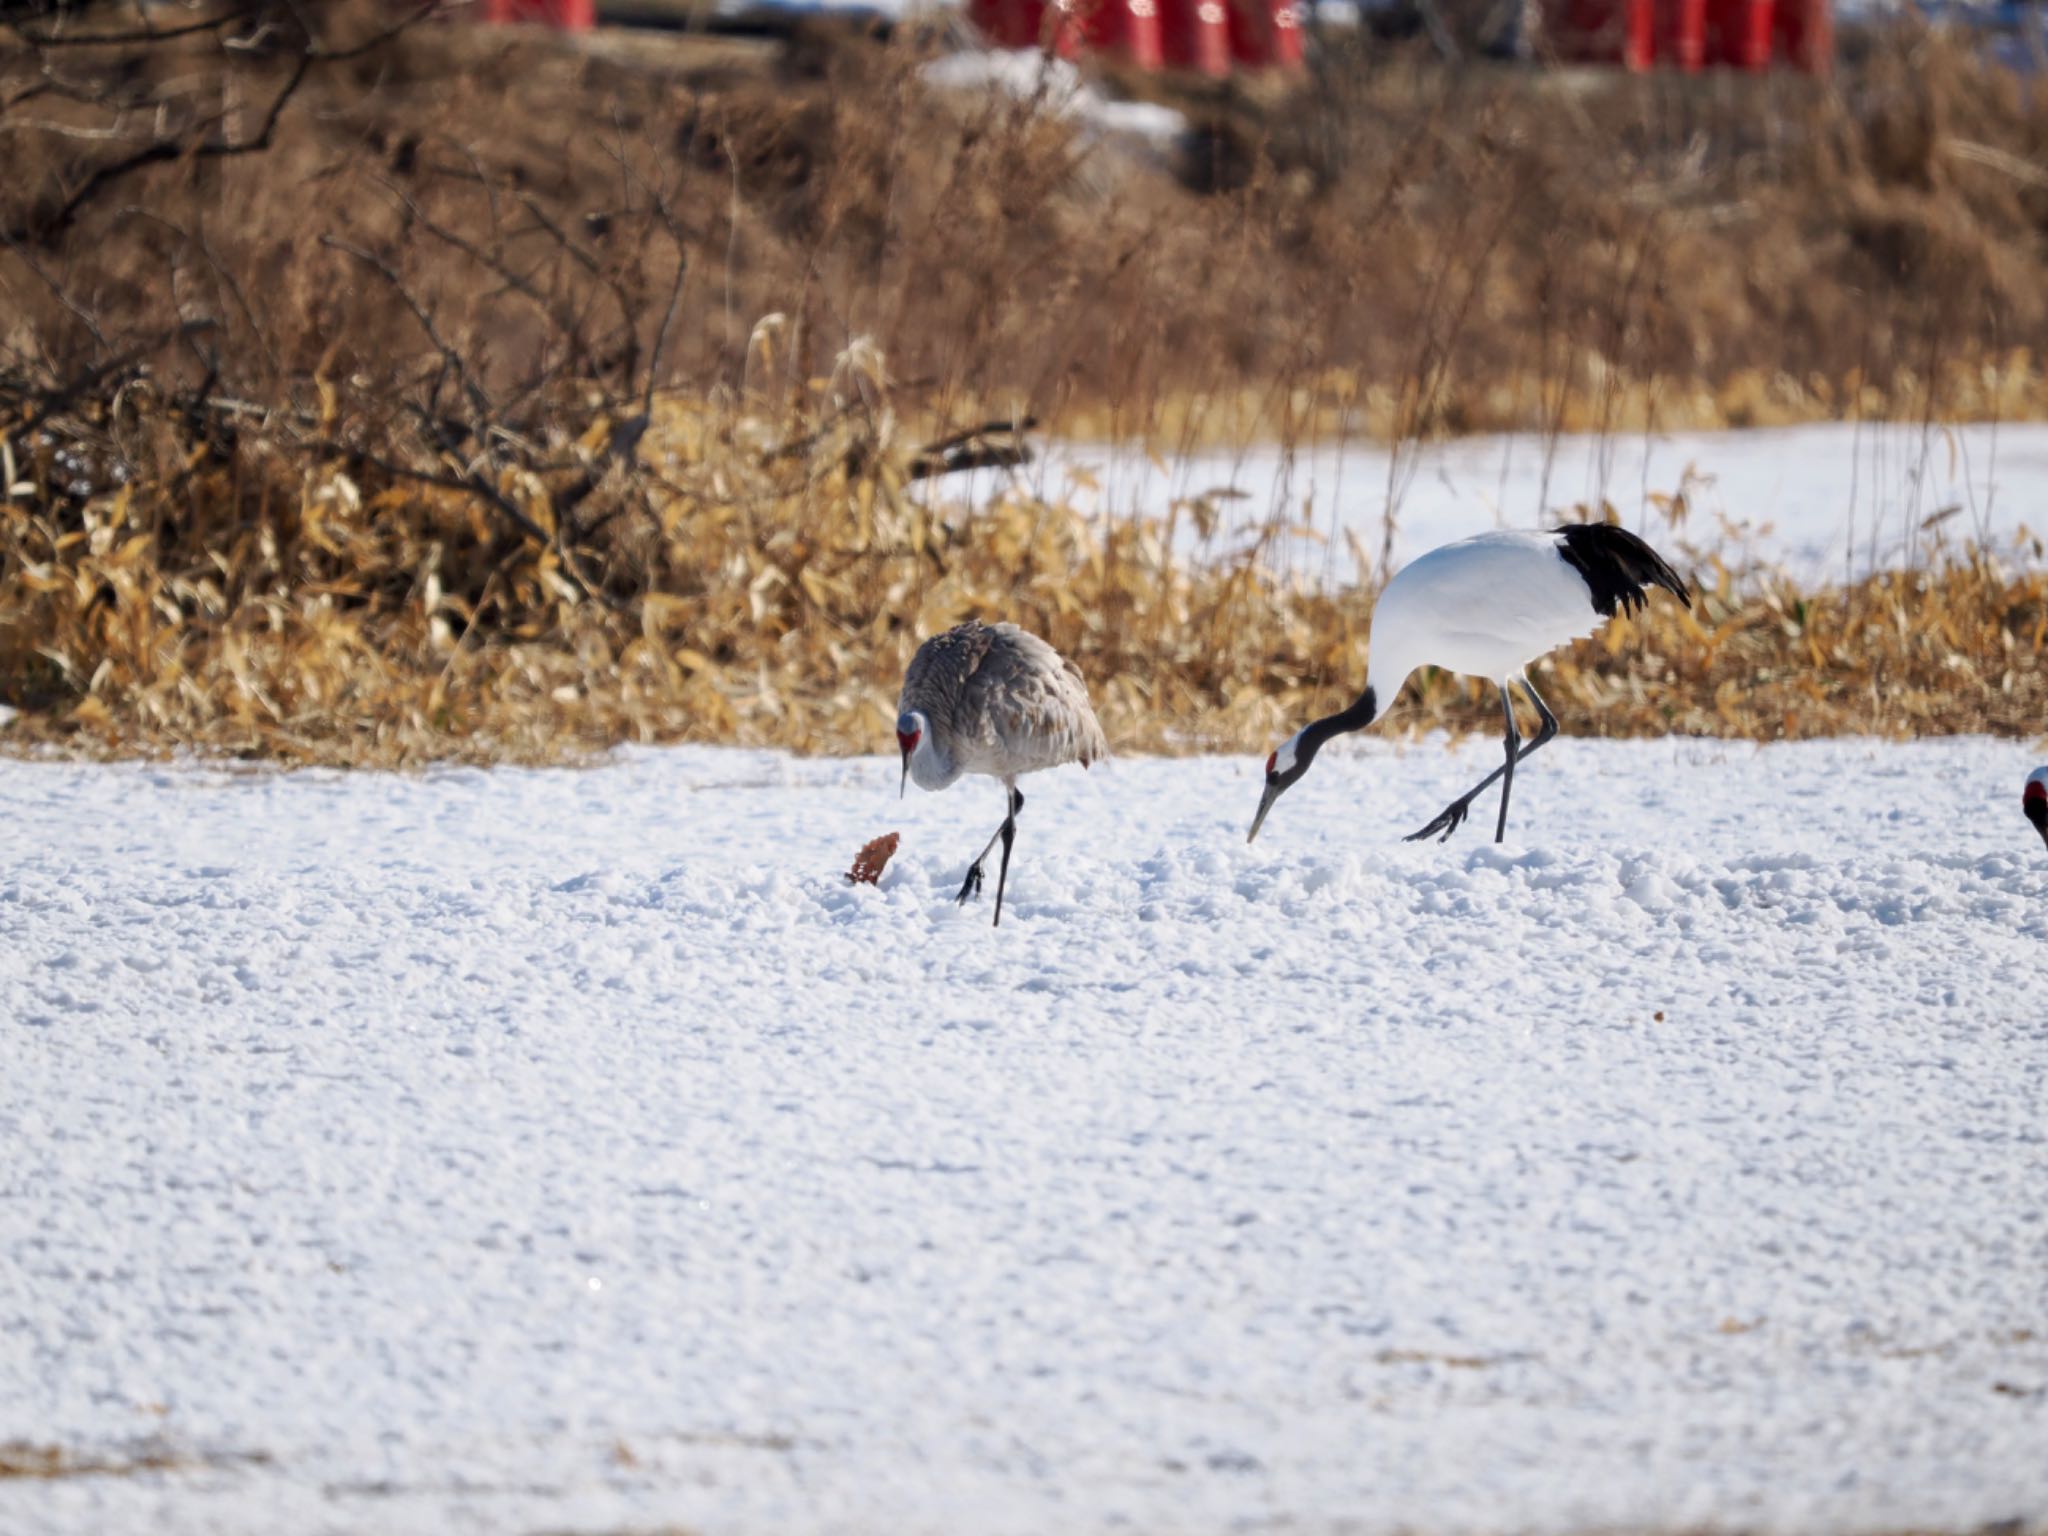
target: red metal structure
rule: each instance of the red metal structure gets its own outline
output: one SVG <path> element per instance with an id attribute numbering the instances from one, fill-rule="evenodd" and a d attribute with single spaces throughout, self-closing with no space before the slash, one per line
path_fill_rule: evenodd
<path id="1" fill-rule="evenodd" d="M 1234 67 L 1295 69 L 1303 64 L 1303 37 L 1295 0 L 966 0 L 968 16 L 991 45 L 1000 48 L 1045 48 L 1065 58 L 1085 49 L 1140 69 L 1174 68 L 1214 78 L 1226 77 Z"/>
<path id="2" fill-rule="evenodd" d="M 1699 72 L 1706 60 L 1707 0 L 1655 0 L 1653 15 L 1653 55 L 1657 65 L 1687 73 Z"/>
<path id="3" fill-rule="evenodd" d="M 1167 66 L 1213 77 L 1227 76 L 1231 67 L 1232 51 L 1231 20 L 1225 0 L 1160 0 L 1162 54 Z"/>
<path id="4" fill-rule="evenodd" d="M 1296 0 L 966 0 L 969 16 L 993 47 L 1042 48 L 1067 59 L 1086 49 L 1140 70 L 1174 68 L 1210 77 L 1224 77 L 1234 68 L 1299 68 L 1303 62 L 1303 34 Z M 1707 66 L 1759 71 L 1776 63 L 1815 76 L 1829 74 L 1835 50 L 1831 0 L 1546 0 L 1546 30 L 1559 59 L 1644 71 L 1655 65 L 1690 73 Z M 596 25 L 596 0 L 479 0 L 482 18 L 493 23 L 528 23 L 581 32 Z"/>
<path id="5" fill-rule="evenodd" d="M 1008 7 L 1003 0 L 967 0 L 966 13 L 983 39 L 992 47 L 1016 46 L 1006 32 Z"/>
<path id="6" fill-rule="evenodd" d="M 1231 55 L 1240 64 L 1254 68 L 1299 68 L 1303 62 L 1303 43 L 1299 12 L 1292 0 L 1228 0 Z"/>
<path id="7" fill-rule="evenodd" d="M 497 23 L 525 22 L 547 25 L 566 30 L 588 30 L 595 25 L 595 0 L 483 0 L 483 19 Z"/>
<path id="8" fill-rule="evenodd" d="M 1708 0 L 1706 15 L 1706 64 L 1748 71 L 1760 71 L 1769 67 L 1772 53 L 1773 0 Z"/>
<path id="9" fill-rule="evenodd" d="M 1078 19 L 1082 39 L 1090 50 L 1140 70 L 1156 70 L 1163 64 L 1158 0 L 1072 0 L 1073 10 Z"/>
<path id="10" fill-rule="evenodd" d="M 1827 75 L 1833 60 L 1832 0 L 1553 0 L 1546 26 L 1557 56 L 1566 61 L 1613 64 L 1636 72 L 1657 65 L 1691 73 L 1707 64 L 1756 72 L 1778 64 L 1812 75 Z"/>
<path id="11" fill-rule="evenodd" d="M 1831 71 L 1834 48 L 1831 0 L 1775 0 L 1772 21 L 1773 50 L 1778 60 L 1801 72 L 1813 75 L 1826 75 Z"/>

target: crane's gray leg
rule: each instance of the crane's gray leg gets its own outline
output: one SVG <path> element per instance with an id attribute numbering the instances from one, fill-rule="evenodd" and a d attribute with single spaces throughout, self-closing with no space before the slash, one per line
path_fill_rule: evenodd
<path id="1" fill-rule="evenodd" d="M 993 926 L 999 926 L 1007 874 L 1015 831 L 1015 818 L 1023 804 L 1023 796 L 1012 785 L 1009 790 L 1010 812 L 998 833 L 1002 842 L 1002 856 L 999 867 L 999 879 Z"/>
<path id="2" fill-rule="evenodd" d="M 1519 746 L 1519 740 L 1508 684 L 1504 680 L 1499 688 L 1505 723 L 1505 757 L 1503 765 L 1503 788 L 1496 830 L 1496 844 L 1503 843 L 1514 770 Z"/>
<path id="3" fill-rule="evenodd" d="M 1547 705 L 1524 674 L 1515 679 L 1525 695 L 1535 707 L 1541 721 L 1539 732 L 1529 746 L 1521 755 L 1526 756 L 1553 738 L 1558 732 L 1558 723 Z"/>
<path id="4" fill-rule="evenodd" d="M 1013 785 L 1006 783 L 1006 818 L 970 867 L 956 899 L 961 905 L 978 897 L 983 886 L 985 860 L 1000 840 L 1004 846 L 1003 870 L 1006 871 L 1010 843 L 1014 836 L 1014 817 L 1017 810 L 1021 809 L 1023 798 Z M 1002 881 L 999 877 L 999 892 L 997 908 L 997 920 L 999 923 Z"/>
<path id="5" fill-rule="evenodd" d="M 1554 738 L 1558 731 L 1557 720 L 1524 674 L 1510 680 L 1517 684 L 1535 707 L 1542 722 L 1537 735 L 1520 746 L 1503 766 L 1490 773 L 1464 795 L 1455 800 L 1425 827 L 1404 840 L 1416 841 L 1440 834 L 1438 841 L 1445 841 L 1461 825 L 1467 814 L 1472 800 L 1495 781 L 1511 771 L 1512 765 L 1526 758 Z M 1504 708 L 1508 708 L 1506 686 L 1502 690 Z M 1505 795 L 1504 791 L 1501 831 L 1505 823 Z"/>

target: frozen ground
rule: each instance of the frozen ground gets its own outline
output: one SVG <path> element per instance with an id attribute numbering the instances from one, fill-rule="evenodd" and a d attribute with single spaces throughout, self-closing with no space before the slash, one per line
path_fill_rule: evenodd
<path id="1" fill-rule="evenodd" d="M 1683 545 L 1780 566 L 1803 580 L 1833 579 L 1924 559 L 1942 543 L 2008 542 L 2020 528 L 2048 534 L 2048 425 L 1979 424 L 1951 428 L 1866 424 L 1647 436 L 1481 436 L 1391 450 L 1368 443 L 1311 445 L 1290 454 L 1264 444 L 1236 452 L 1162 453 L 1156 461 L 1139 450 L 1055 441 L 1041 461 L 1020 471 L 950 475 L 926 493 L 976 506 L 1013 485 L 1106 512 L 1165 514 L 1174 501 L 1210 495 L 1223 523 L 1212 549 L 1242 546 L 1241 530 L 1275 515 L 1302 522 L 1317 536 L 1278 552 L 1299 570 L 1349 581 L 1356 571 L 1341 538 L 1348 529 L 1377 561 L 1390 504 L 1394 510 L 1394 565 L 1444 541 L 1495 526 L 1539 526 L 1576 505 L 1607 501 L 1662 546 Z M 1675 532 L 1649 498 L 1686 489 L 1693 509 Z M 1183 546 L 1194 549 L 1193 519 L 1182 517 Z"/>
<path id="2" fill-rule="evenodd" d="M 1993 741 L 1747 747 L 1561 740 L 1520 774 L 1513 843 L 1396 841 L 1493 760 L 1490 746 L 1333 749 L 1247 849 L 1255 762 L 1130 760 L 1032 779 L 1003 929 L 949 899 L 999 807 L 993 788 L 896 800 L 897 764 L 705 750 L 634 754 L 596 772 L 447 772 L 416 778 L 0 763 L 0 1436 L 115 1467 L 156 1456 L 174 1468 L 0 1481 L 0 1531 L 194 1533 L 636 1531 L 872 1536 L 1046 1533 L 1750 1531 L 1818 1536 L 2048 1521 L 2048 857 L 2017 807 L 2029 752 Z M 905 846 L 878 890 L 838 879 L 859 843 L 897 828 Z"/>

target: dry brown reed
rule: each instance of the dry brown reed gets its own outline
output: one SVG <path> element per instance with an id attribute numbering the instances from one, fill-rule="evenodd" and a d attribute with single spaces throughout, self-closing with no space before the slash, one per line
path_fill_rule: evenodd
<path id="1" fill-rule="evenodd" d="M 198 750 L 309 762 L 398 765 L 444 758 L 550 760 L 624 741 L 728 741 L 837 753 L 885 748 L 902 670 L 919 639 L 973 614 L 1010 617 L 1041 633 L 1082 665 L 1111 738 L 1122 750 L 1250 750 L 1343 701 L 1360 682 L 1371 611 L 1368 583 L 1307 584 L 1280 575 L 1261 547 L 1201 562 L 1175 557 L 1173 530 L 1157 519 L 1095 519 L 1017 494 L 969 516 L 911 493 L 912 448 L 884 400 L 778 420 L 668 401 L 650 453 L 659 488 L 587 531 L 577 553 L 587 573 L 631 572 L 639 591 L 630 603 L 581 594 L 552 542 L 507 528 L 471 493 L 333 460 L 315 467 L 253 429 L 226 452 L 185 440 L 183 422 L 130 398 L 128 432 L 152 437 L 160 473 L 49 512 L 50 497 L 15 497 L 0 518 L 0 554 L 12 574 L 0 614 L 0 688 L 28 709 L 9 739 L 95 754 Z M 1569 730 L 1614 735 L 1677 732 L 1764 740 L 1840 733 L 2035 732 L 2048 717 L 2048 580 L 2040 566 L 1969 551 L 1923 571 L 1881 574 L 1847 588 L 1807 592 L 1709 565 L 1693 611 L 1663 602 L 1551 661 L 1545 688 Z M 1425 675 L 1400 718 L 1410 728 L 1490 728 L 1492 704 L 1459 679 Z M 545 483 L 507 480 L 539 529 L 554 528 Z M 16 474 L 63 475 L 66 459 L 46 451 Z"/>

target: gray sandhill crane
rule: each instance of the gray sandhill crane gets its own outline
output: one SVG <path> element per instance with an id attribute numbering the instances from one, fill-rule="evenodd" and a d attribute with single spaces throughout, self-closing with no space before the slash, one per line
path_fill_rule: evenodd
<path id="1" fill-rule="evenodd" d="M 1494 531 L 1440 546 L 1403 567 L 1380 594 L 1372 616 L 1367 687 L 1353 704 L 1339 713 L 1314 721 L 1279 746 L 1267 760 L 1264 792 L 1247 841 L 1255 837 L 1277 798 L 1305 775 L 1322 746 L 1337 735 L 1366 728 L 1391 707 L 1409 674 L 1425 664 L 1494 681 L 1499 688 L 1505 724 L 1505 762 L 1408 839 L 1447 838 L 1461 825 L 1475 796 L 1505 775 L 1495 842 L 1503 840 L 1515 766 L 1554 737 L 1558 723 L 1525 675 L 1529 663 L 1568 641 L 1590 634 L 1618 611 L 1634 612 L 1646 604 L 1650 587 L 1661 587 L 1687 603 L 1691 594 L 1676 572 L 1641 538 L 1619 527 L 1586 522 L 1545 531 Z M 1509 684 L 1519 687 L 1539 713 L 1541 730 L 1524 746 L 1517 733 Z"/>
<path id="2" fill-rule="evenodd" d="M 2023 791 L 2023 812 L 2048 845 L 2048 764 L 2033 770 L 2026 781 Z"/>
<path id="3" fill-rule="evenodd" d="M 965 773 L 1001 779 L 1006 793 L 1006 818 L 969 869 L 957 899 L 963 904 L 980 893 L 985 860 L 999 839 L 1002 845 L 994 923 L 999 925 L 1017 815 L 1025 801 L 1015 782 L 1020 775 L 1078 761 L 1083 768 L 1108 755 L 1107 743 L 1078 670 L 1048 643 L 1008 622 L 988 625 L 972 620 L 924 642 L 909 665 L 900 696 L 896 729 L 904 770 L 898 794 L 911 779 L 928 791 L 944 790 Z"/>

